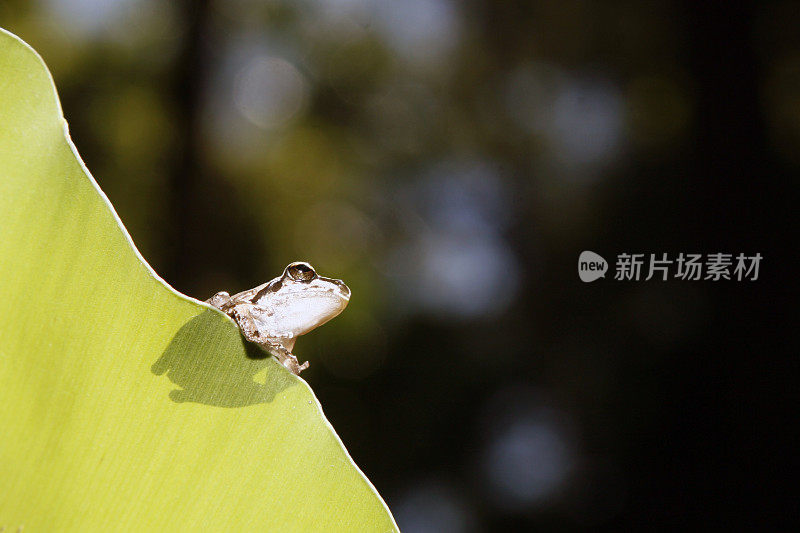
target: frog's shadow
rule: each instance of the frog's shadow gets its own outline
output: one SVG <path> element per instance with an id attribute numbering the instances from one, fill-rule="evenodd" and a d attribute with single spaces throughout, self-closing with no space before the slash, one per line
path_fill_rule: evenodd
<path id="1" fill-rule="evenodd" d="M 227 320 L 222 314 L 211 310 L 207 310 L 188 321 L 179 329 L 161 356 L 151 367 L 152 373 L 159 376 L 165 374 L 173 383 L 182 388 L 170 391 L 169 398 L 176 403 L 191 402 L 230 408 L 271 402 L 276 394 L 297 383 L 295 379 L 273 358 L 257 346 L 245 341 L 236 327 L 219 327 Z M 262 384 L 253 377 L 270 365 L 275 365 L 274 371 L 266 371 L 266 381 Z"/>

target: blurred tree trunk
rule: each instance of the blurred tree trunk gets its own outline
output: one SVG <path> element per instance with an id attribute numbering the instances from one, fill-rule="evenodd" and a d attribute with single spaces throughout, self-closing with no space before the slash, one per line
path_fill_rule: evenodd
<path id="1" fill-rule="evenodd" d="M 179 3 L 181 15 L 181 25 L 184 29 L 183 45 L 177 57 L 171 85 L 173 94 L 171 100 L 177 132 L 173 162 L 168 185 L 169 227 L 165 229 L 166 239 L 165 254 L 167 267 L 164 273 L 165 278 L 180 291 L 192 291 L 199 275 L 197 252 L 205 246 L 206 229 L 209 222 L 200 193 L 208 178 L 201 158 L 202 150 L 201 120 L 203 89 L 207 77 L 206 38 L 210 3 L 206 0 L 184 0 Z"/>

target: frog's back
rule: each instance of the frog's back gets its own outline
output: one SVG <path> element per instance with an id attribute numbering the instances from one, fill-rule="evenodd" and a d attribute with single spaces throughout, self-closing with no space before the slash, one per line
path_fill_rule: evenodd
<path id="1" fill-rule="evenodd" d="M 234 304 L 243 303 L 255 303 L 251 301 L 256 294 L 267 286 L 271 282 L 267 282 L 254 288 L 235 294 L 231 298 Z"/>

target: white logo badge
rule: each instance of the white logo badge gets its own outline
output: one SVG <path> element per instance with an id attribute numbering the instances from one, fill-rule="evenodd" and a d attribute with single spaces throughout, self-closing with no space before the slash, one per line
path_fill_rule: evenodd
<path id="1" fill-rule="evenodd" d="M 580 279 L 584 282 L 592 282 L 604 276 L 608 269 L 608 264 L 604 258 L 597 254 L 591 251 L 584 251 L 579 255 L 578 268 L 578 272 Z"/>

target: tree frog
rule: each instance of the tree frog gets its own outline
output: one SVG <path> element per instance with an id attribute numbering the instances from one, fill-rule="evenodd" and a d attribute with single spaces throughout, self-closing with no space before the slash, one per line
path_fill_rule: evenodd
<path id="1" fill-rule="evenodd" d="M 311 265 L 305 262 L 292 262 L 285 268 L 282 275 L 252 289 L 231 296 L 226 292 L 219 292 L 206 302 L 230 316 L 236 322 L 246 339 L 258 344 L 272 354 L 288 369 L 297 375 L 309 366 L 308 361 L 301 365 L 291 351 L 298 336 L 305 334 L 330 320 L 342 312 L 349 302 L 351 291 L 342 280 L 319 276 Z"/>

